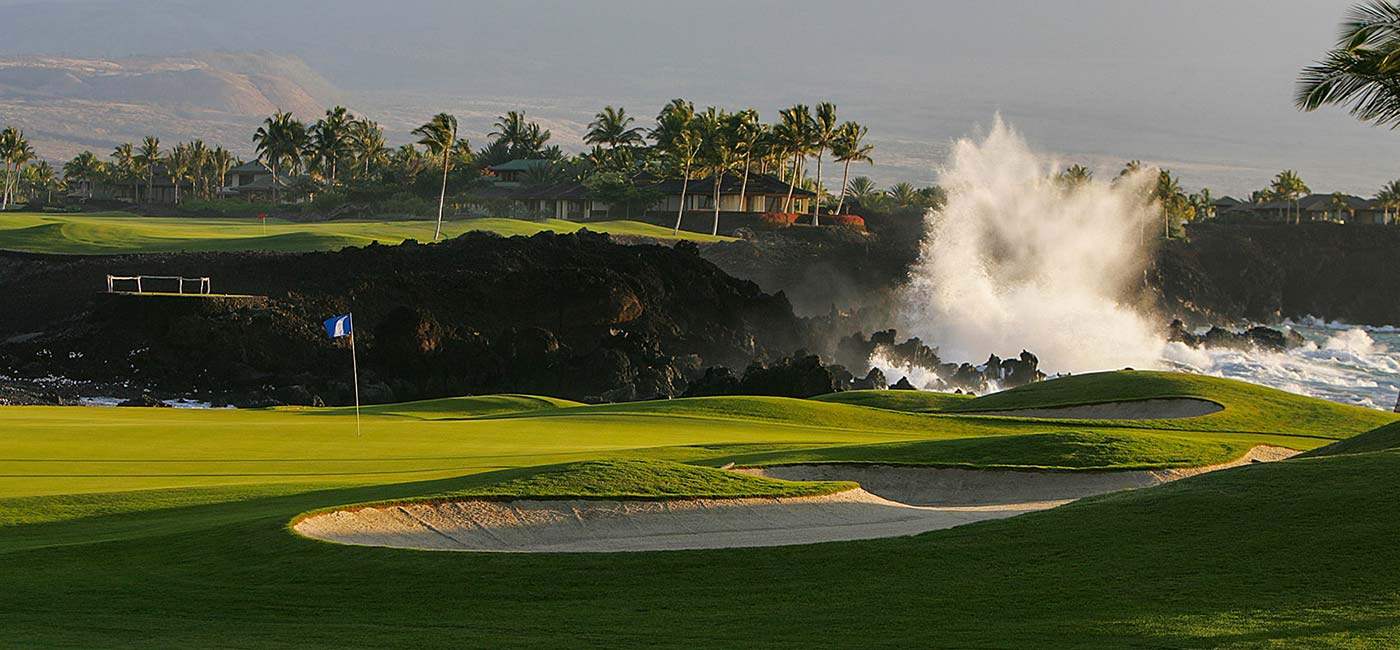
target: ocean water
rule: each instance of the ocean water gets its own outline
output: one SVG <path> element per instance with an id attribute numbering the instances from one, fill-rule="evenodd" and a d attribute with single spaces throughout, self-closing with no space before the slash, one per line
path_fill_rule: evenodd
<path id="1" fill-rule="evenodd" d="M 1194 349 L 1179 343 L 1169 343 L 1163 349 L 1160 368 L 1232 378 L 1333 401 L 1389 411 L 1395 407 L 1400 391 L 1400 328 L 1392 326 L 1361 326 L 1309 318 L 1296 321 L 1286 321 L 1273 327 L 1295 331 L 1306 339 L 1306 345 L 1282 352 L 1242 351 L 1218 349 Z"/>
<path id="2" fill-rule="evenodd" d="M 1123 288 L 1140 281 L 1141 267 L 1162 227 L 1158 209 L 1142 199 L 1157 175 L 1152 169 L 1120 179 L 1095 178 L 1077 186 L 1055 180 L 1067 162 L 1053 155 L 1034 150 L 1017 130 L 997 117 L 985 135 L 955 141 L 940 174 L 949 196 L 945 207 L 925 215 L 926 239 L 892 316 L 900 329 L 939 347 L 946 361 L 981 363 L 992 352 L 1006 357 L 1026 348 L 1039 356 L 1043 372 L 1073 374 L 1130 367 L 1178 370 L 1232 378 L 1335 401 L 1386 410 L 1394 408 L 1400 389 L 1400 332 L 1394 327 L 1362 327 L 1312 318 L 1274 325 L 1300 333 L 1308 344 L 1282 352 L 1195 349 L 1163 339 L 1160 316 L 1141 313 L 1117 300 Z M 922 369 L 894 367 L 878 355 L 869 361 L 892 381 L 907 376 L 915 386 L 926 387 L 936 378 Z"/>

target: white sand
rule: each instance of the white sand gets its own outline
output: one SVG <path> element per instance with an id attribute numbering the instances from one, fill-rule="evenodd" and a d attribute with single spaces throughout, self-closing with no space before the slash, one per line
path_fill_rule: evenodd
<path id="1" fill-rule="evenodd" d="M 479 499 L 369 507 L 334 511 L 308 517 L 293 525 L 296 533 L 337 543 L 419 549 L 526 552 L 615 552 L 772 546 L 904 536 L 1054 507 L 1085 496 L 1152 485 L 1259 460 L 1276 460 L 1293 454 L 1292 450 L 1260 446 L 1235 462 L 1210 467 L 1146 472 L 1050 472 L 946 469 L 857 465 L 812 465 L 740 470 L 745 473 L 794 480 L 855 480 L 865 487 L 813 498 L 681 499 L 655 501 L 569 500 L 528 500 L 496 501 Z"/>
<path id="2" fill-rule="evenodd" d="M 1223 406 L 1208 400 L 1188 398 L 1164 398 L 1057 407 L 1016 409 L 1007 410 L 959 412 L 960 415 L 990 415 L 1050 419 L 1151 420 L 1199 417 L 1222 411 Z"/>

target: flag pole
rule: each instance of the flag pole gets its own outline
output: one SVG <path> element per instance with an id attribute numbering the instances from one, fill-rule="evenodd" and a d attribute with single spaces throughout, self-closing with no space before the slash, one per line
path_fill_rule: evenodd
<path id="1" fill-rule="evenodd" d="M 358 387 L 358 373 L 353 321 L 353 313 L 351 313 L 349 321 L 351 331 L 349 335 L 352 352 L 352 370 L 354 382 L 354 391 L 356 422 L 357 437 L 361 435 L 360 412 L 360 401 Z"/>

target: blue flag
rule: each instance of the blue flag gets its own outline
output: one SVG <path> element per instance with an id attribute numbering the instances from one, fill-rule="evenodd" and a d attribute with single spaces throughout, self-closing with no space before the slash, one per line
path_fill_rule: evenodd
<path id="1" fill-rule="evenodd" d="M 334 338 L 338 338 L 352 334 L 353 330 L 351 313 L 345 315 L 333 317 L 324 321 L 323 325 L 329 337 Z"/>

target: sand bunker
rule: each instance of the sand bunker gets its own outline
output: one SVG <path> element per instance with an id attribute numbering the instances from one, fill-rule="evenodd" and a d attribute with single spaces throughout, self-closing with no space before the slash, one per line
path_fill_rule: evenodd
<path id="1" fill-rule="evenodd" d="M 297 523 L 294 530 L 309 537 L 350 544 L 422 549 L 535 552 L 612 552 L 771 546 L 903 536 L 989 519 L 1000 518 L 1059 504 L 1043 504 L 970 508 L 920 508 L 893 502 L 856 489 L 818 497 L 746 499 L 681 499 L 662 501 L 563 500 L 459 501 L 435 504 L 408 504 L 335 512 L 309 517 Z"/>
<path id="2" fill-rule="evenodd" d="M 1063 472 L 951 469 L 842 464 L 789 466 L 737 470 L 748 474 L 792 480 L 851 480 L 864 487 L 819 497 L 781 498 L 638 500 L 492 500 L 480 499 L 362 507 L 315 514 L 296 522 L 293 530 L 308 537 L 346 544 L 434 550 L 529 552 L 615 552 L 772 546 L 904 536 L 1054 507 L 1078 498 L 1125 489 L 1146 487 L 1197 474 L 1258 461 L 1277 460 L 1297 453 L 1285 448 L 1258 446 L 1238 460 L 1223 465 L 1177 470 L 1113 472 Z"/>
<path id="3" fill-rule="evenodd" d="M 1222 411 L 1224 407 L 1208 400 L 1188 398 L 1165 398 L 1057 407 L 1016 409 L 1008 410 L 959 412 L 963 415 L 986 415 L 1009 416 L 1049 419 L 1151 420 L 1199 417 Z"/>
<path id="4" fill-rule="evenodd" d="M 1080 498 L 1129 489 L 1148 487 L 1212 471 L 1258 462 L 1280 460 L 1296 454 L 1294 450 L 1270 446 L 1256 446 L 1239 459 L 1223 464 L 1192 468 L 1134 471 L 1095 471 L 982 470 L 966 469 L 852 464 L 819 464 L 782 466 L 733 470 L 750 475 L 796 481 L 855 481 L 867 491 L 882 498 L 913 506 L 981 506 L 1052 502 L 1057 504 Z"/>

